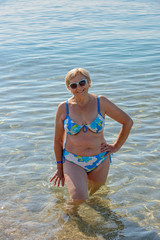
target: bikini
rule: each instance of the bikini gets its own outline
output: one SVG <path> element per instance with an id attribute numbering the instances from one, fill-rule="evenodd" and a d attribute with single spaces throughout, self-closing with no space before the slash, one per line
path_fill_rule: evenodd
<path id="1" fill-rule="evenodd" d="M 66 117 L 64 121 L 64 128 L 67 134 L 72 135 L 74 135 L 80 132 L 81 128 L 84 133 L 88 131 L 88 129 L 93 132 L 96 133 L 102 132 L 104 128 L 105 124 L 105 119 L 102 115 L 100 111 L 100 103 L 98 95 L 97 98 L 98 116 L 94 119 L 92 123 L 88 124 L 80 125 L 76 123 L 70 118 L 69 113 L 69 108 L 68 101 L 66 101 Z M 104 161 L 107 157 L 106 154 L 109 152 L 103 152 L 99 154 L 92 156 L 80 156 L 69 152 L 64 149 L 63 150 L 63 161 L 64 163 L 65 159 L 71 162 L 80 166 L 87 172 L 89 172 L 93 170 Z M 111 163 L 111 157 L 109 154 L 110 160 Z"/>

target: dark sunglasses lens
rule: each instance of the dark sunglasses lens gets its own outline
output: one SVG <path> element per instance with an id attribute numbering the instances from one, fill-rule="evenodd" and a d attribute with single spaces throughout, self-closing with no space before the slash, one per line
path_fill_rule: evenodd
<path id="1" fill-rule="evenodd" d="M 75 83 L 71 84 L 70 83 L 70 87 L 73 89 L 75 89 L 77 86 L 77 84 Z"/>
<path id="2" fill-rule="evenodd" d="M 79 83 L 80 86 L 85 86 L 86 82 L 86 80 L 81 80 Z"/>

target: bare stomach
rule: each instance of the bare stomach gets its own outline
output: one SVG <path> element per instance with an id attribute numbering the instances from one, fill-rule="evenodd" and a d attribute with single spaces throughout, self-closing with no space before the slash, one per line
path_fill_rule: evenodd
<path id="1" fill-rule="evenodd" d="M 72 135 L 67 135 L 65 146 L 65 149 L 69 152 L 77 155 L 84 156 L 91 156 L 99 154 L 101 151 L 101 144 L 106 142 L 103 135 L 103 132 L 99 133 L 93 133 L 89 131 L 86 133 L 80 132 L 76 135 L 70 136 Z"/>

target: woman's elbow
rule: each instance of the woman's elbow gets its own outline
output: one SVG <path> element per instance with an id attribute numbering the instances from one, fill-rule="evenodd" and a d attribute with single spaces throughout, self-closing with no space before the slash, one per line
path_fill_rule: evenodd
<path id="1" fill-rule="evenodd" d="M 131 129 L 134 123 L 132 119 L 132 118 L 129 117 L 128 121 L 127 122 L 128 127 Z"/>
<path id="2" fill-rule="evenodd" d="M 55 147 L 57 145 L 63 145 L 63 139 L 54 139 L 54 143 Z"/>

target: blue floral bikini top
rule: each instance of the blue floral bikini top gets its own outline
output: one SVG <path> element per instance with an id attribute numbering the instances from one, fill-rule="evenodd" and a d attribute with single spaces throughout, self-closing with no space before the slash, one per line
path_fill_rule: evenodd
<path id="1" fill-rule="evenodd" d="M 99 98 L 97 95 L 98 116 L 97 114 L 97 116 L 92 123 L 84 125 L 79 125 L 72 120 L 69 116 L 69 110 L 68 101 L 66 101 L 66 113 L 67 113 L 66 117 L 64 121 L 64 128 L 67 134 L 72 135 L 74 135 L 77 134 L 82 128 L 83 132 L 87 132 L 88 128 L 89 129 L 93 132 L 97 133 L 103 131 L 103 130 L 105 123 L 105 119 L 102 115 L 100 111 L 100 105 Z"/>

